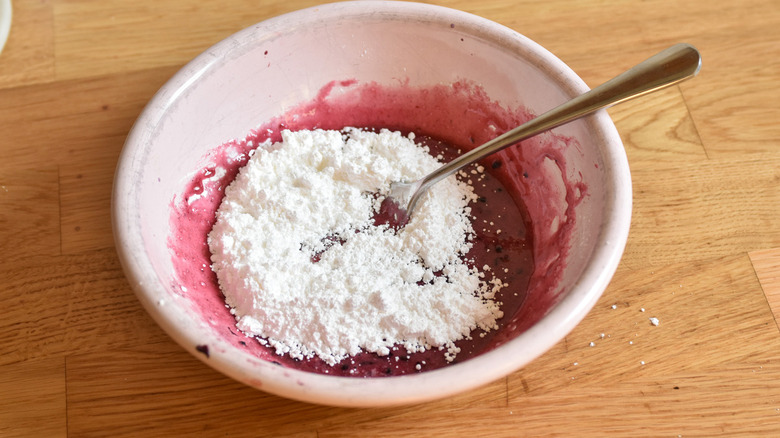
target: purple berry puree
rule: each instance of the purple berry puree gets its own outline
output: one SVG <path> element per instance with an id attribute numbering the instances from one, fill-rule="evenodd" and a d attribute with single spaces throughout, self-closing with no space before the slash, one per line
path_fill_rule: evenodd
<path id="1" fill-rule="evenodd" d="M 287 367 L 330 375 L 364 377 L 401 375 L 431 370 L 448 365 L 443 350 L 435 349 L 409 355 L 403 347 L 393 348 L 389 356 L 361 353 L 331 367 L 318 358 L 298 360 L 278 355 L 270 348 L 238 331 L 235 320 L 226 307 L 214 273 L 210 270 L 210 254 L 206 240 L 226 188 L 249 158 L 250 151 L 267 140 L 280 142 L 282 129 L 342 129 L 348 126 L 372 129 L 384 128 L 415 133 L 417 143 L 430 148 L 432 155 L 442 154 L 446 161 L 530 119 L 531 115 L 524 109 L 509 110 L 490 100 L 479 86 L 465 82 L 420 88 L 403 85 L 388 86 L 350 81 L 333 81 L 323 88 L 314 100 L 300 105 L 254 130 L 243 140 L 229 142 L 214 149 L 203 160 L 211 164 L 200 169 L 172 203 L 170 247 L 183 294 L 193 303 L 193 309 L 230 342 L 259 358 Z M 484 178 L 473 177 L 473 185 L 479 200 L 471 204 L 476 238 L 466 260 L 478 267 L 488 265 L 508 286 L 496 294 L 505 316 L 499 320 L 499 330 L 486 333 L 476 329 L 469 337 L 455 343 L 461 350 L 453 363 L 461 362 L 498 346 L 525 330 L 542 316 L 557 299 L 553 291 L 558 281 L 575 217 L 573 209 L 586 193 L 583 183 L 567 181 L 566 163 L 561 150 L 577 143 L 573 140 L 549 134 L 524 141 L 520 147 L 514 146 L 485 159 L 479 164 L 485 168 Z M 539 170 L 544 162 L 554 162 L 564 180 L 564 194 Z M 536 224 L 545 224 L 562 213 L 567 219 L 558 228 L 553 239 Z M 566 200 L 564 211 L 553 205 L 553 197 Z"/>

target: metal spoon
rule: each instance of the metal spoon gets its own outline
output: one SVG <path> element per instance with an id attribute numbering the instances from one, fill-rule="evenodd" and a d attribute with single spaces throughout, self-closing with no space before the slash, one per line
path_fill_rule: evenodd
<path id="1" fill-rule="evenodd" d="M 690 44 L 677 44 L 664 50 L 599 86 L 493 139 L 444 165 L 433 172 L 414 182 L 393 182 L 390 186 L 390 193 L 386 201 L 398 207 L 393 208 L 396 220 L 405 223 L 411 215 L 420 198 L 429 187 L 460 169 L 493 153 L 533 136 L 597 111 L 672 85 L 696 75 L 701 67 L 701 58 L 699 52 Z"/>

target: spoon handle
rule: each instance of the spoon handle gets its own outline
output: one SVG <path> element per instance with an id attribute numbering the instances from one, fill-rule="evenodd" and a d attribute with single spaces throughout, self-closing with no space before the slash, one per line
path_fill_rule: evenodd
<path id="1" fill-rule="evenodd" d="M 427 188 L 463 167 L 520 141 L 597 111 L 675 84 L 697 74 L 701 66 L 701 58 L 699 52 L 692 45 L 681 43 L 664 50 L 610 80 L 523 124 L 493 139 L 444 165 L 421 180 L 419 188 L 415 192 L 413 198 L 423 193 Z"/>

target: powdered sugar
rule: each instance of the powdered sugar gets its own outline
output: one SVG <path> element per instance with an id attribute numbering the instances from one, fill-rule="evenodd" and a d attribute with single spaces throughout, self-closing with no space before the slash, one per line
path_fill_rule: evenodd
<path id="1" fill-rule="evenodd" d="M 463 259 L 473 236 L 468 202 L 475 199 L 472 188 L 452 177 L 434 186 L 418 206 L 411 221 L 397 233 L 385 226 L 374 226 L 372 218 L 392 180 L 414 180 L 441 164 L 402 134 L 384 130 L 378 133 L 349 129 L 343 134 L 337 131 L 284 131 L 282 143 L 260 147 L 225 192 L 209 241 L 213 265 L 226 300 L 237 319 L 239 329 L 272 345 L 278 353 L 297 358 L 318 356 L 331 365 L 362 350 L 387 355 L 394 344 L 402 344 L 410 353 L 434 347 L 445 349 L 449 361 L 459 352 L 452 342 L 466 337 L 474 328 L 494 329 L 502 313 L 493 296 L 505 285 L 489 271 L 471 267 Z"/>

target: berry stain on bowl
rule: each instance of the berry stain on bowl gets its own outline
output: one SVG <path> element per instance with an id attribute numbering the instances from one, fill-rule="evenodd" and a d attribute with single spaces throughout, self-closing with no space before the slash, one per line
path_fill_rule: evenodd
<path id="1" fill-rule="evenodd" d="M 347 175 L 353 179 L 372 178 L 386 189 L 390 174 L 375 170 L 375 162 L 356 165 L 373 143 L 404 140 L 436 163 L 444 162 L 532 118 L 524 108 L 507 109 L 489 100 L 479 85 L 464 82 L 420 88 L 343 80 L 327 84 L 312 102 L 303 103 L 255 129 L 242 140 L 228 142 L 209 152 L 203 165 L 172 204 L 173 233 L 169 241 L 182 292 L 199 305 L 196 309 L 222 329 L 223 337 L 257 356 L 296 369 L 334 375 L 362 377 L 394 376 L 431 370 L 467 359 L 495 347 L 527 327 L 533 313 L 555 298 L 556 270 L 535 276 L 534 261 L 550 266 L 567 251 L 568 234 L 576 220 L 575 207 L 588 191 L 582 181 L 565 179 L 567 162 L 560 148 L 576 148 L 575 140 L 549 134 L 487 158 L 456 176 L 467 191 L 449 190 L 460 206 L 422 209 L 419 228 L 396 230 L 373 226 L 358 213 L 347 233 L 340 229 L 336 245 L 346 246 L 351 238 L 360 239 L 347 254 L 335 254 L 324 272 L 311 265 L 333 246 L 334 229 L 344 227 L 338 222 L 296 233 L 289 224 L 319 222 L 311 214 L 331 216 L 357 202 L 340 192 L 292 187 L 301 183 L 301 156 L 286 156 L 287 168 L 258 169 L 265 180 L 237 195 L 246 203 L 220 237 L 229 244 L 214 243 L 210 250 L 207 237 L 214 227 L 226 189 L 259 148 L 271 151 L 259 159 L 271 160 L 293 141 L 307 143 L 318 162 L 313 163 L 309 184 L 323 184 L 316 177 L 346 168 L 373 175 Z M 343 140 L 370 144 L 360 155 L 322 159 L 328 137 L 324 131 L 313 136 L 308 130 L 329 130 L 336 150 L 344 149 Z M 391 144 L 372 159 L 407 159 L 397 167 L 414 167 L 421 157 L 398 152 L 399 145 Z M 535 236 L 553 244 L 534 245 L 533 223 L 555 223 L 552 234 Z M 247 210 L 262 202 L 271 210 L 263 221 L 247 221 Z M 211 267 L 227 251 L 246 253 L 222 263 L 222 281 Z M 328 246 L 316 250 L 301 240 L 310 232 Z M 266 176 L 280 171 L 293 174 L 287 186 Z M 262 265 L 253 273 L 252 261 L 260 265 L 262 257 L 278 262 L 281 268 Z M 362 192 L 363 201 L 376 211 L 369 187 Z M 364 128 L 351 136 L 344 126 Z M 233 306 L 218 306 L 225 294 Z M 268 246 L 293 245 L 286 252 Z M 291 268 L 294 259 L 304 257 L 302 265 Z M 530 297 L 538 306 L 521 306 Z M 529 219 L 526 205 L 533 209 L 534 222 Z M 418 177 L 423 170 L 415 169 L 409 177 Z M 297 130 L 308 133 L 296 140 Z M 564 193 L 554 193 L 558 182 Z M 447 256 L 446 264 L 435 261 Z M 546 181 L 553 174 L 558 181 Z"/>

